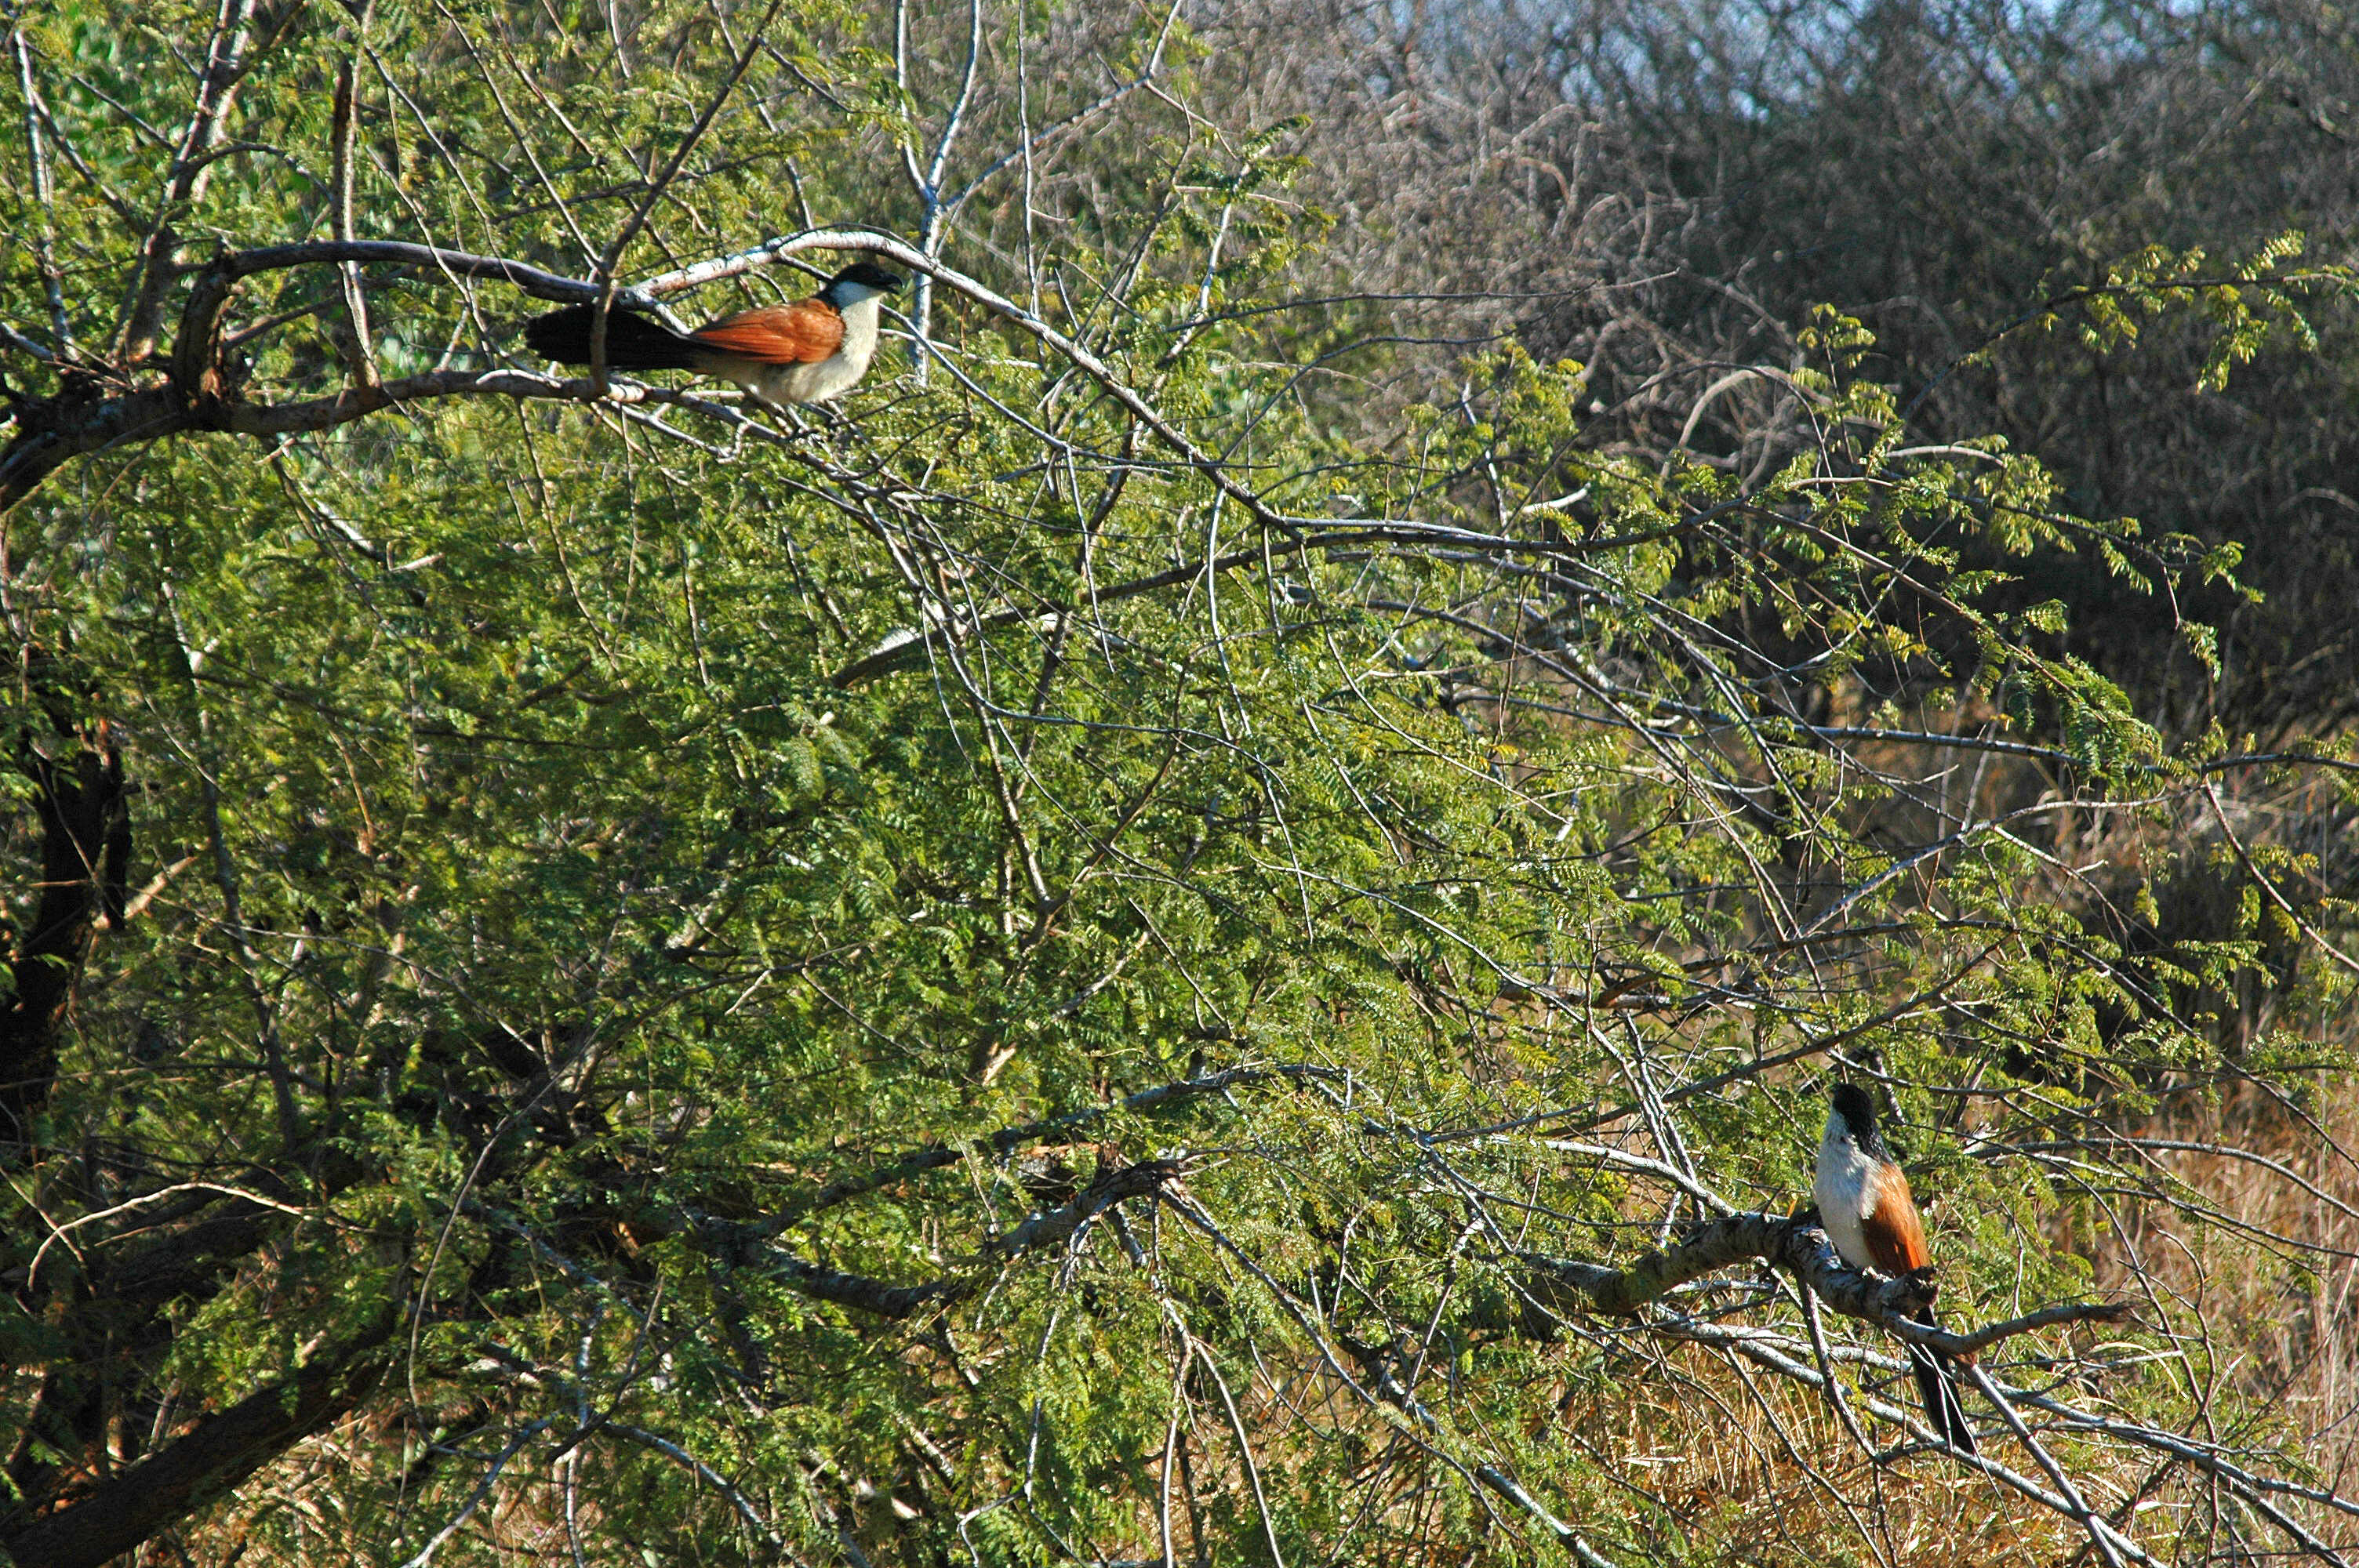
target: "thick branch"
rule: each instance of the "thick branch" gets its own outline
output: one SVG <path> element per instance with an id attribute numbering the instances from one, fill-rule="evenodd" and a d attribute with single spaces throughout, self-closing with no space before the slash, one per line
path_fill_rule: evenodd
<path id="1" fill-rule="evenodd" d="M 571 384 L 522 377 L 512 383 L 496 379 L 510 373 L 456 373 L 414 377 L 390 387 L 364 387 L 337 397 L 277 406 L 223 402 L 218 353 L 221 321 L 234 281 L 266 272 L 313 265 L 383 265 L 439 272 L 448 277 L 502 281 L 538 297 L 571 303 L 599 298 L 597 287 L 514 260 L 398 241 L 330 240 L 257 248 L 223 256 L 199 269 L 174 347 L 171 382 L 103 398 L 88 381 L 71 384 L 58 397 L 18 405 L 15 435 L 0 462 L 0 514 L 13 507 L 66 461 L 114 445 L 158 439 L 191 428 L 223 428 L 266 436 L 330 428 L 408 399 L 473 392 L 582 399 Z M 653 303 L 638 290 L 622 290 L 616 297 L 629 303 Z M 614 389 L 615 400 L 634 401 L 638 389 Z"/>
<path id="2" fill-rule="evenodd" d="M 393 1332 L 392 1315 L 361 1340 L 317 1356 L 301 1371 L 197 1422 L 191 1430 L 70 1506 L 0 1536 L 0 1554 L 27 1568 L 95 1568 L 125 1553 L 234 1487 L 269 1461 L 352 1409 L 373 1389 L 386 1366 L 380 1350 Z"/>
<path id="3" fill-rule="evenodd" d="M 1151 1160 L 1102 1172 L 1071 1200 L 1054 1208 L 1037 1212 L 991 1245 L 988 1255 L 1000 1260 L 1011 1259 L 1026 1252 L 1056 1247 L 1071 1241 L 1091 1221 L 1126 1198 L 1151 1195 L 1186 1172 L 1184 1161 Z"/>
<path id="4" fill-rule="evenodd" d="M 192 421 L 180 395 L 169 384 L 150 387 L 118 397 L 99 399 L 88 380 L 77 378 L 57 397 L 19 405 L 16 410 L 16 434 L 0 458 L 0 515 L 4 515 L 68 460 L 122 443 L 149 441 L 188 427 Z"/>
<path id="5" fill-rule="evenodd" d="M 1877 1325 L 1907 1341 L 1953 1357 L 1964 1357 L 2010 1336 L 2057 1324 L 2089 1321 L 2117 1322 L 2131 1316 L 2132 1303 L 2061 1303 L 1966 1334 L 1948 1332 L 1916 1320 L 1933 1292 L 1929 1281 L 1915 1275 L 1892 1277 L 1843 1265 L 1823 1230 L 1806 1221 L 1752 1212 L 1732 1215 L 1693 1228 L 1683 1242 L 1667 1251 L 1651 1251 L 1624 1270 L 1527 1253 L 1521 1260 L 1534 1271 L 1536 1292 L 1545 1303 L 1619 1315 L 1631 1314 L 1681 1284 L 1757 1257 L 1790 1271 L 1837 1313 Z"/>
<path id="6" fill-rule="evenodd" d="M 478 395 L 630 405 L 699 402 L 692 395 L 664 388 L 614 384 L 602 397 L 587 379 L 563 379 L 512 369 L 438 372 L 345 389 L 332 396 L 284 404 L 254 403 L 224 397 L 212 367 L 200 355 L 188 366 L 190 380 L 102 401 L 60 396 L 19 407 L 17 438 L 0 457 L 0 514 L 13 507 L 69 460 L 111 447 L 198 429 L 271 438 L 332 429 L 399 405 L 441 397 Z"/>
<path id="7" fill-rule="evenodd" d="M 42 859 L 38 899 L 13 945 L 13 993 L 0 1010 L 0 1166 L 20 1160 L 32 1146 L 32 1119 L 48 1100 L 58 1061 L 59 1029 L 80 980 L 99 919 L 122 910 L 124 879 L 130 847 L 121 759 L 103 728 L 93 741 L 60 724 L 72 740 L 63 755 L 52 759 L 29 743 L 22 743 L 16 763 L 34 784 L 34 806 L 41 831 Z"/>

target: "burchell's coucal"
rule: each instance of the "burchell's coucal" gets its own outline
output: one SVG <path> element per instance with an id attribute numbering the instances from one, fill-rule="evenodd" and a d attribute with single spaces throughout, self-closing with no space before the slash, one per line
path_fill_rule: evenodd
<path id="1" fill-rule="evenodd" d="M 1853 1269 L 1874 1269 L 1895 1276 L 1919 1272 L 1932 1265 L 1921 1222 L 1908 1180 L 1882 1137 L 1872 1100 L 1857 1085 L 1838 1083 L 1831 1090 L 1831 1108 L 1818 1157 L 1814 1186 L 1821 1221 L 1841 1259 Z M 1954 1375 L 1946 1357 L 1923 1346 L 1905 1346 L 1930 1426 L 1954 1448 L 1972 1455 L 1979 1444 L 1961 1406 Z M 1930 1326 L 1939 1326 L 1929 1306 L 1917 1318 Z"/>
<path id="2" fill-rule="evenodd" d="M 859 383 L 871 362 L 878 338 L 880 296 L 903 287 L 904 278 L 872 263 L 859 262 L 842 269 L 815 295 L 792 304 L 761 308 L 728 316 L 682 336 L 647 315 L 618 307 L 607 316 L 604 353 L 609 369 L 629 372 L 679 368 L 737 383 L 756 399 L 774 406 L 832 400 Z M 574 304 L 527 322 L 524 339 L 536 352 L 564 364 L 589 364 L 593 306 Z"/>

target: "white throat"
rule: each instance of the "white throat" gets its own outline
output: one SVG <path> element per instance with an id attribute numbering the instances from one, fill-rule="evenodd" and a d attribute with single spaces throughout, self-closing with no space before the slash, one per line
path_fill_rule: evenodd
<path id="1" fill-rule="evenodd" d="M 839 363 L 843 375 L 841 387 L 816 394 L 817 397 L 833 396 L 837 391 L 847 390 L 864 375 L 876 349 L 880 330 L 881 291 L 869 289 L 858 285 L 849 285 L 843 291 L 845 297 L 838 308 L 844 323 L 844 335 L 832 363 Z"/>
<path id="2" fill-rule="evenodd" d="M 1854 1269 L 1874 1268 L 1874 1261 L 1862 1224 L 1873 1213 L 1878 1193 L 1873 1176 L 1876 1163 L 1850 1136 L 1849 1124 L 1839 1112 L 1831 1112 L 1819 1151 L 1814 1184 L 1814 1195 L 1823 1225 L 1840 1257 Z"/>

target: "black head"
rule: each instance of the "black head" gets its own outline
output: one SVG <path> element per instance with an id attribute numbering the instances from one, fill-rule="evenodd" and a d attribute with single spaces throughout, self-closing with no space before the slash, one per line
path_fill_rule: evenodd
<path id="1" fill-rule="evenodd" d="M 1864 1152 L 1881 1156 L 1885 1153 L 1873 1101 L 1865 1091 L 1855 1084 L 1838 1082 L 1831 1087 L 1830 1098 L 1833 1110 L 1847 1124 L 1854 1141 Z"/>
<path id="2" fill-rule="evenodd" d="M 831 291 L 842 285 L 852 284 L 877 293 L 894 293 L 903 287 L 906 280 L 903 276 L 871 262 L 861 261 L 845 267 L 831 279 L 828 287 Z"/>

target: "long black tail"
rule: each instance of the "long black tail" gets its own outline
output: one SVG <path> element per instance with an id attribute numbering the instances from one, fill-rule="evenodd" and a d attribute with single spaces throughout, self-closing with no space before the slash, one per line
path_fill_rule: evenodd
<path id="1" fill-rule="evenodd" d="M 1978 1444 L 1961 1405 L 1957 1383 L 1947 1358 L 1918 1346 L 1908 1346 L 1906 1350 L 1927 1412 L 1928 1423 L 1945 1437 L 1951 1446 L 1969 1454 L 1978 1453 Z M 1929 1310 L 1919 1319 L 1929 1326 L 1940 1326 Z"/>
<path id="2" fill-rule="evenodd" d="M 608 312 L 604 351 L 608 367 L 617 370 L 698 369 L 701 362 L 695 345 L 647 315 L 619 308 Z M 594 307 L 575 304 L 549 312 L 527 322 L 523 337 L 535 352 L 560 363 L 587 365 L 591 359 L 591 333 Z"/>

